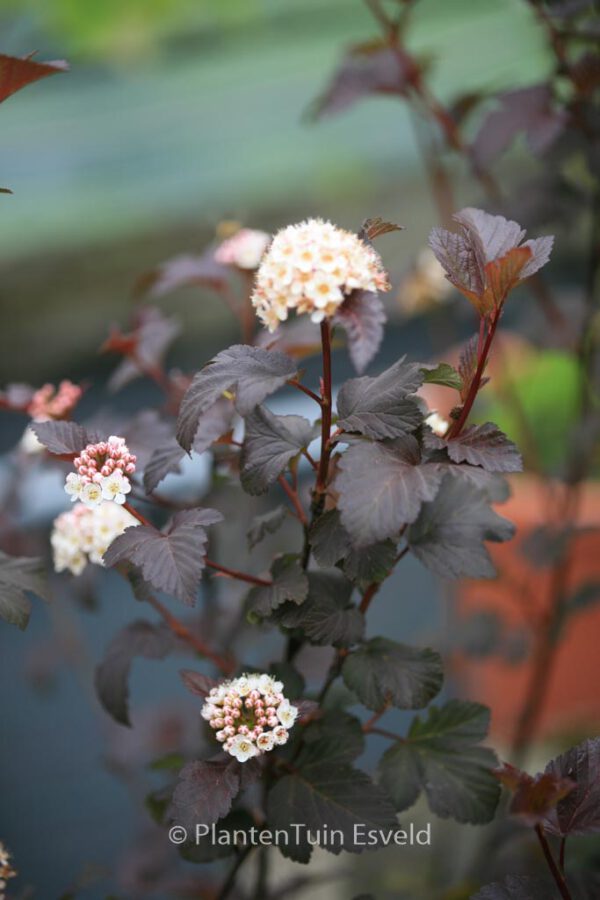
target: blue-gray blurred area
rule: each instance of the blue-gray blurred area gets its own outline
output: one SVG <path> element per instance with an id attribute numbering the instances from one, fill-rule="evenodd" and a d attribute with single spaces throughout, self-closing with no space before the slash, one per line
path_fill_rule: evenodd
<path id="1" fill-rule="evenodd" d="M 396 277 L 406 269 L 438 219 L 428 188 L 410 114 L 397 99 L 377 98 L 314 124 L 307 115 L 312 100 L 321 92 L 344 47 L 374 36 L 376 28 L 360 0 L 41 0 L 0 0 L 0 52 L 22 56 L 36 49 L 40 60 L 67 57 L 71 70 L 33 85 L 0 105 L 0 183 L 14 192 L 0 197 L 0 299 L 2 306 L 0 386 L 11 380 L 38 384 L 66 377 L 94 381 L 81 410 L 87 415 L 113 403 L 125 417 L 157 401 L 156 388 L 141 381 L 113 399 L 102 390 L 114 360 L 96 354 L 111 320 L 126 326 L 133 285 L 141 274 L 175 253 L 201 251 L 223 218 L 271 229 L 309 215 L 320 215 L 355 229 L 366 216 L 381 215 L 406 224 L 406 231 L 381 243 L 386 263 Z M 65 578 L 55 580 L 53 603 L 35 602 L 30 626 L 24 634 L 0 622 L 0 839 L 10 847 L 20 874 L 15 895 L 53 900 L 72 889 L 78 898 L 134 897 L 130 872 L 117 863 L 151 823 L 143 808 L 148 762 L 176 746 L 193 749 L 199 734 L 197 704 L 184 693 L 176 672 L 183 661 L 135 662 L 131 684 L 133 732 L 111 723 L 93 694 L 93 670 L 112 634 L 135 617 L 152 617 L 113 573 L 102 572 L 95 595 L 72 597 Z M 461 91 L 514 87 L 530 81 L 548 68 L 540 37 L 525 4 L 515 0 L 422 0 L 415 11 L 411 46 L 432 61 L 432 85 L 442 99 Z M 399 577 L 387 584 L 372 612 L 371 633 L 438 640 L 444 615 L 438 586 L 412 559 Z M 185 323 L 168 361 L 189 371 L 238 336 L 227 312 L 210 293 L 183 291 L 162 303 Z M 436 328 L 397 322 L 391 307 L 392 328 L 376 364 L 382 366 L 404 352 L 423 359 L 436 349 Z M 58 473 L 43 477 L 40 470 L 29 504 L 28 530 L 46 536 L 50 518 L 65 506 Z M 17 442 L 25 421 L 6 413 L 0 421 L 4 450 Z M 243 534 L 223 540 L 236 550 L 234 564 L 258 570 L 265 560 L 245 557 Z M 335 355 L 337 382 L 351 374 L 344 351 Z M 153 888 L 151 861 L 146 896 L 170 897 L 169 889 Z M 257 637 L 248 637 L 248 662 L 259 662 Z M 459 181 L 456 189 L 476 201 L 476 189 Z M 10 461 L 3 461 L 2 482 L 15 477 Z M 315 669 L 324 672 L 328 654 L 316 653 Z M 275 659 L 280 643 L 265 636 L 265 645 Z M 156 834 L 146 836 L 151 859 Z"/>

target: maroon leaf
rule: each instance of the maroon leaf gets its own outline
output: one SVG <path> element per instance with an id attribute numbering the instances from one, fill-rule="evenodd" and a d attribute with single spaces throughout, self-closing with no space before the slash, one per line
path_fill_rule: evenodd
<path id="1" fill-rule="evenodd" d="M 410 435 L 385 444 L 362 441 L 353 445 L 342 455 L 334 488 L 340 493 L 338 504 L 342 523 L 356 547 L 363 547 L 396 535 L 404 524 L 417 520 L 423 502 L 434 498 L 443 474 L 437 465 L 428 463 L 421 464 L 417 441 Z"/>
<path id="2" fill-rule="evenodd" d="M 151 659 L 163 659 L 175 646 L 176 640 L 171 631 L 162 624 L 155 625 L 147 621 L 140 620 L 133 622 L 117 633 L 110 643 L 103 660 L 96 669 L 95 678 L 96 691 L 105 710 L 118 722 L 124 725 L 130 726 L 128 703 L 129 693 L 128 681 L 133 658 L 140 657 Z"/>
<path id="3" fill-rule="evenodd" d="M 516 222 L 508 220 L 501 216 L 492 216 L 481 210 L 468 207 L 453 216 L 460 229 L 458 233 L 450 232 L 442 228 L 434 228 L 430 235 L 429 244 L 446 273 L 447 278 L 471 301 L 482 315 L 502 305 L 509 291 L 526 278 L 538 271 L 548 261 L 554 239 L 550 236 L 524 242 L 525 232 Z"/>
<path id="4" fill-rule="evenodd" d="M 212 688 L 216 686 L 218 682 L 206 675 L 187 669 L 182 669 L 179 674 L 186 688 L 191 692 L 202 697 L 206 697 Z"/>
<path id="5" fill-rule="evenodd" d="M 411 81 L 417 73 L 416 68 L 410 57 L 400 58 L 386 43 L 373 42 L 352 47 L 337 70 L 324 94 L 315 101 L 311 112 L 315 119 L 327 114 L 336 114 L 349 107 L 359 100 L 372 94 L 385 94 L 404 96 L 410 88 Z"/>
<path id="6" fill-rule="evenodd" d="M 345 330 L 348 341 L 348 350 L 355 369 L 360 374 L 364 371 L 378 352 L 383 338 L 386 316 L 383 304 L 378 294 L 364 291 L 354 291 L 339 308 L 334 318 L 334 324 L 339 325 Z"/>
<path id="7" fill-rule="evenodd" d="M 209 760 L 189 762 L 180 772 L 180 779 L 175 789 L 169 814 L 172 820 L 187 829 L 191 840 L 195 834 L 196 826 L 200 824 L 211 825 L 227 814 L 231 808 L 232 802 L 240 791 L 257 779 L 261 771 L 260 764 L 255 760 L 250 760 L 242 764 L 224 753 L 221 757 Z"/>
<path id="8" fill-rule="evenodd" d="M 171 594 L 189 605 L 194 605 L 200 578 L 205 565 L 204 559 L 207 539 L 205 527 L 222 520 L 221 513 L 211 509 L 194 509 L 180 512 L 175 515 L 166 532 L 161 532 L 150 526 L 132 526 L 115 540 L 104 555 L 106 566 L 112 566 L 125 559 L 140 569 L 143 577 L 156 589 Z"/>
<path id="9" fill-rule="evenodd" d="M 231 402 L 225 399 L 220 399 L 215 404 L 199 417 L 197 430 L 192 449 L 196 453 L 201 454 L 230 429 L 233 416 L 233 406 Z M 144 487 L 150 494 L 169 473 L 175 473 L 180 471 L 180 464 L 186 453 L 174 437 L 168 439 L 155 448 L 144 471 Z"/>
<path id="10" fill-rule="evenodd" d="M 421 424 L 423 417 L 415 393 L 423 382 L 422 368 L 418 364 L 408 363 L 403 357 L 376 377 L 365 376 L 349 380 L 342 385 L 337 398 L 338 426 L 347 432 L 357 432 L 375 439 L 393 438 L 402 437 L 413 431 Z"/>
<path id="11" fill-rule="evenodd" d="M 187 255 L 179 255 L 167 261 L 152 271 L 142 276 L 136 286 L 136 293 L 146 293 L 153 298 L 158 298 L 179 288 L 193 286 L 207 286 L 217 290 L 222 290 L 228 283 L 230 273 L 226 266 L 222 265 L 215 260 L 213 252 L 210 250 L 199 256 Z"/>
<path id="12" fill-rule="evenodd" d="M 268 396 L 297 374 L 296 365 L 291 358 L 282 353 L 245 345 L 234 345 L 221 352 L 197 373 L 181 404 L 177 430 L 177 439 L 183 448 L 189 452 L 196 436 L 201 416 L 228 390 L 236 390 L 235 407 L 242 416 L 247 415 Z"/>
<path id="13" fill-rule="evenodd" d="M 143 307 L 138 310 L 133 330 L 126 335 L 115 329 L 103 345 L 102 350 L 120 353 L 125 357 L 113 373 L 109 381 L 109 388 L 115 392 L 136 378 L 161 368 L 167 350 L 182 328 L 176 319 L 165 317 L 159 309 L 152 307 Z"/>
<path id="14" fill-rule="evenodd" d="M 501 768 L 497 769 L 494 773 L 501 783 L 513 793 L 513 797 L 510 808 L 511 813 L 521 818 L 530 826 L 542 823 L 560 800 L 568 795 L 575 787 L 574 782 L 555 773 L 547 771 L 534 777 L 525 772 L 505 763 Z"/>
<path id="15" fill-rule="evenodd" d="M 498 96 L 499 106 L 490 112 L 482 123 L 471 148 L 474 160 L 478 166 L 485 168 L 507 149 L 519 133 L 524 133 L 529 147 L 534 154 L 542 154 L 558 136 L 566 124 L 567 116 L 564 110 L 554 109 L 552 105 L 552 90 L 545 83 L 524 88 L 506 92 Z"/>
<path id="16" fill-rule="evenodd" d="M 96 433 L 88 433 L 84 427 L 74 422 L 66 421 L 46 421 L 44 422 L 32 422 L 30 426 L 39 440 L 47 449 L 51 453 L 59 455 L 69 455 L 78 454 L 88 443 L 92 443 L 100 439 Z"/>
<path id="17" fill-rule="evenodd" d="M 20 58 L 0 54 L 0 103 L 10 96 L 28 85 L 43 78 L 68 70 L 69 66 L 64 60 L 41 63 L 37 62 L 30 57 Z"/>
<path id="18" fill-rule="evenodd" d="M 566 778 L 575 783 L 575 789 L 559 803 L 546 824 L 547 830 L 559 835 L 588 835 L 600 832 L 600 736 L 585 741 L 550 762 L 545 771 L 556 778 Z"/>
<path id="19" fill-rule="evenodd" d="M 517 472 L 522 470 L 522 458 L 516 447 L 497 426 L 491 423 L 467 427 L 458 437 L 447 441 L 433 436 L 428 439 L 435 441 L 437 447 L 445 447 L 451 460 L 457 463 L 465 462 L 474 466 L 479 466 L 490 472 Z"/>

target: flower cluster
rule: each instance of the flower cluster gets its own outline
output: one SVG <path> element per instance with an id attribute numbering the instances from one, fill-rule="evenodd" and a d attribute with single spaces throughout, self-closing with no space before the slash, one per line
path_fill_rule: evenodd
<path id="1" fill-rule="evenodd" d="M 310 314 L 312 321 L 319 322 L 334 315 L 346 296 L 355 290 L 374 291 L 389 289 L 389 283 L 380 258 L 374 250 L 355 235 L 322 220 L 312 219 L 296 225 L 288 226 L 276 234 L 258 269 L 252 301 L 258 316 L 270 331 L 274 331 L 280 322 L 286 320 L 291 309 Z"/>
<path id="2" fill-rule="evenodd" d="M 283 745 L 288 741 L 289 731 L 297 718 L 298 710 L 282 695 L 283 684 L 266 674 L 245 674 L 238 678 L 220 684 L 211 690 L 201 712 L 202 716 L 216 732 L 217 740 L 223 744 L 223 749 L 241 762 L 271 750 L 276 745 Z"/>
<path id="3" fill-rule="evenodd" d="M 75 575 L 81 574 L 88 562 L 103 566 L 103 556 L 110 545 L 127 527 L 139 525 L 138 521 L 126 510 L 110 502 L 104 502 L 92 509 L 78 503 L 73 510 L 63 513 L 55 519 L 50 540 L 53 552 L 54 569 L 58 572 L 69 570 Z"/>
<path id="4" fill-rule="evenodd" d="M 433 410 L 425 419 L 425 423 L 429 426 L 435 435 L 442 438 L 446 434 L 450 426 L 450 422 L 439 414 L 437 411 Z"/>
<path id="5" fill-rule="evenodd" d="M 75 407 L 82 396 L 82 388 L 68 380 L 62 380 L 57 389 L 53 384 L 47 383 L 37 390 L 33 395 L 27 407 L 28 414 L 36 421 L 46 421 L 52 419 L 64 419 Z"/>
<path id="6" fill-rule="evenodd" d="M 89 508 L 98 506 L 105 500 L 110 500 L 122 505 L 132 487 L 127 476 L 135 472 L 136 456 L 130 453 L 124 439 L 116 436 L 110 436 L 107 441 L 87 445 L 80 455 L 73 460 L 77 472 L 68 474 L 64 489 L 71 497 L 72 502 L 79 500 Z"/>
<path id="7" fill-rule="evenodd" d="M 9 853 L 2 842 L 0 840 L 0 900 L 4 900 L 5 896 L 4 892 L 7 887 L 7 883 L 8 879 L 13 878 L 18 874 L 11 864 L 11 857 Z"/>
<path id="8" fill-rule="evenodd" d="M 215 251 L 215 259 L 219 264 L 235 266 L 240 269 L 252 270 L 257 268 L 271 239 L 267 233 L 259 230 L 247 229 L 240 229 L 237 233 L 223 241 Z"/>

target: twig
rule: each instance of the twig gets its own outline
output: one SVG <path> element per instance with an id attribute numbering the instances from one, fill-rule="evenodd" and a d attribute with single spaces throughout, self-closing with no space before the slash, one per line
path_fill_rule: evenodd
<path id="1" fill-rule="evenodd" d="M 233 569 L 226 567 L 207 558 L 205 560 L 205 565 L 229 577 L 258 586 L 264 586 L 268 587 L 272 585 L 272 581 L 267 579 L 263 579 L 259 577 Z"/>
<path id="2" fill-rule="evenodd" d="M 291 379 L 286 382 L 289 386 L 294 387 L 304 393 L 320 405 L 321 405 L 322 401 L 320 397 L 314 392 L 310 389 L 304 385 L 297 379 Z"/>
<path id="3" fill-rule="evenodd" d="M 330 454 L 329 441 L 331 429 L 332 413 L 332 387 L 331 364 L 331 331 L 329 322 L 326 318 L 321 324 L 321 332 L 323 363 L 322 393 L 321 402 L 322 409 L 321 432 L 321 453 L 315 490 L 320 497 L 317 502 L 322 508 L 327 483 L 328 467 Z"/>
<path id="4" fill-rule="evenodd" d="M 249 844 L 242 849 L 236 859 L 221 889 L 216 898 L 216 900 L 225 900 L 230 894 L 235 884 L 235 882 L 238 872 L 254 848 L 253 844 Z"/>
<path id="5" fill-rule="evenodd" d="M 294 507 L 298 519 L 304 526 L 308 526 L 308 519 L 300 501 L 297 491 L 289 483 L 283 474 L 279 476 L 278 481 Z"/>
<path id="6" fill-rule="evenodd" d="M 501 316 L 501 309 L 497 309 L 493 314 L 485 342 L 481 351 L 476 371 L 470 385 L 468 394 L 458 419 L 454 423 L 449 430 L 447 435 L 447 439 L 455 438 L 459 435 L 467 420 L 478 393 L 497 326 Z"/>
<path id="7" fill-rule="evenodd" d="M 535 830 L 542 848 L 546 861 L 563 900 L 572 900 L 571 894 L 564 878 L 556 863 L 541 825 L 537 824 Z"/>
<path id="8" fill-rule="evenodd" d="M 229 675 L 236 670 L 237 664 L 233 659 L 221 656 L 212 650 L 185 625 L 176 617 L 159 601 L 154 596 L 150 595 L 144 598 L 160 615 L 173 633 L 179 638 L 185 641 L 198 653 L 208 659 L 225 675 Z"/>

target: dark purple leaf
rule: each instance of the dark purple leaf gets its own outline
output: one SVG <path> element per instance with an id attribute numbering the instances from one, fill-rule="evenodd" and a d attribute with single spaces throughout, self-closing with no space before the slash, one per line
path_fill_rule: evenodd
<path id="1" fill-rule="evenodd" d="M 342 522 L 356 547 L 364 547 L 397 535 L 404 524 L 414 522 L 418 516 L 423 502 L 434 498 L 442 478 L 442 472 L 436 464 L 420 463 L 420 453 L 416 439 L 410 435 L 405 438 L 385 443 L 374 443 L 363 441 L 354 444 L 342 455 L 334 488 L 339 492 L 338 506 Z"/>
<path id="2" fill-rule="evenodd" d="M 306 598 L 308 591 L 308 579 L 296 556 L 292 554 L 286 554 L 276 559 L 271 568 L 272 584 L 267 586 L 259 586 L 252 588 L 248 595 L 247 604 L 249 611 L 259 617 L 265 617 L 269 615 L 284 603 L 289 601 L 300 605 Z"/>
<path id="3" fill-rule="evenodd" d="M 430 707 L 426 719 L 414 718 L 406 738 L 390 747 L 380 761 L 381 782 L 399 811 L 410 807 L 424 789 L 431 810 L 442 818 L 451 817 L 462 823 L 482 824 L 492 820 L 500 795 L 500 786 L 492 771 L 496 763 L 495 755 L 491 750 L 477 745 L 486 737 L 489 723 L 489 710 L 481 704 L 454 700 L 447 702 L 442 708 Z"/>
<path id="4" fill-rule="evenodd" d="M 142 276 L 136 287 L 136 293 L 146 293 L 152 298 L 158 298 L 180 288 L 192 286 L 206 286 L 218 291 L 223 289 L 228 283 L 230 275 L 228 268 L 215 260 L 213 252 L 210 250 L 200 256 L 186 255 L 179 255 L 165 262 L 154 270 Z"/>
<path id="5" fill-rule="evenodd" d="M 545 83 L 502 93 L 497 98 L 499 104 L 497 108 L 491 111 L 482 123 L 471 148 L 474 160 L 479 167 L 486 168 L 509 147 L 519 133 L 525 133 L 529 147 L 534 154 L 541 154 L 550 146 L 565 126 L 567 117 L 565 111 L 553 108 L 551 88 Z"/>
<path id="6" fill-rule="evenodd" d="M 236 392 L 235 407 L 242 416 L 247 416 L 268 396 L 297 374 L 296 365 L 291 358 L 277 351 L 269 351 L 246 345 L 235 345 L 218 354 L 215 358 L 196 374 L 190 387 L 183 398 L 178 421 L 177 440 L 187 452 L 191 449 L 198 427 L 201 415 L 221 397 L 224 391 L 231 390 Z"/>
<path id="7" fill-rule="evenodd" d="M 266 513 L 255 516 L 252 520 L 247 533 L 248 545 L 250 551 L 267 536 L 265 535 L 275 533 L 283 523 L 287 515 L 287 508 L 281 505 Z"/>
<path id="8" fill-rule="evenodd" d="M 372 639 L 348 655 L 343 663 L 342 674 L 345 683 L 369 709 L 380 710 L 387 703 L 403 709 L 422 709 L 440 692 L 443 681 L 443 671 L 441 659 L 438 653 L 430 649 L 420 649 L 379 637 Z"/>
<path id="9" fill-rule="evenodd" d="M 43 78 L 62 72 L 68 71 L 69 67 L 66 61 L 62 60 L 40 63 L 30 57 L 20 58 L 0 54 L 0 103 L 13 94 L 30 84 Z"/>
<path id="10" fill-rule="evenodd" d="M 351 106 L 359 100 L 372 94 L 389 94 L 399 96 L 405 95 L 410 86 L 410 79 L 414 73 L 414 67 L 409 59 L 403 60 L 386 44 L 369 43 L 354 47 L 347 54 L 336 72 L 324 94 L 315 101 L 311 114 L 317 118 L 327 114 L 336 114 Z"/>
<path id="11" fill-rule="evenodd" d="M 26 557 L 11 557 L 0 550 L 0 616 L 10 624 L 14 624 L 22 630 L 26 629 L 29 620 L 31 604 L 26 592 L 31 592 L 44 599 L 49 599 L 44 564 L 42 559 Z"/>
<path id="12" fill-rule="evenodd" d="M 80 453 L 88 443 L 92 443 L 100 439 L 96 433 L 88 433 L 84 427 L 74 422 L 64 421 L 45 421 L 43 422 L 32 422 L 30 426 L 40 441 L 50 453 L 61 455 L 72 455 Z"/>
<path id="13" fill-rule="evenodd" d="M 95 685 L 98 696 L 105 710 L 119 723 L 130 726 L 128 702 L 129 696 L 129 674 L 133 660 L 137 657 L 149 659 L 162 659 L 175 648 L 176 640 L 172 632 L 162 624 L 156 625 L 140 619 L 131 623 L 117 633 L 108 646 L 104 658 L 97 668 L 95 675 Z"/>
<path id="14" fill-rule="evenodd" d="M 508 541 L 514 534 L 514 526 L 507 520 L 497 515 L 492 509 L 484 492 L 474 486 L 454 477 L 445 477 L 433 502 L 424 503 L 417 521 L 409 529 L 408 538 L 411 549 L 420 560 L 437 575 L 444 578 L 468 577 L 479 578 L 494 577 L 495 570 L 483 541 Z"/>
<path id="15" fill-rule="evenodd" d="M 307 598 L 300 604 L 287 603 L 276 612 L 275 621 L 279 624 L 291 629 L 300 628 L 310 642 L 319 645 L 350 646 L 362 638 L 364 631 L 364 617 L 350 600 L 353 585 L 341 575 L 333 572 L 308 572 L 309 586 Z"/>
<path id="16" fill-rule="evenodd" d="M 361 433 L 376 439 L 403 437 L 418 427 L 424 418 L 414 393 L 422 384 L 423 376 L 419 365 L 405 362 L 403 358 L 379 375 L 374 377 L 365 376 L 349 380 L 342 385 L 337 398 L 337 408 L 339 417 L 337 425 L 345 431 Z"/>
<path id="17" fill-rule="evenodd" d="M 135 327 L 129 335 L 122 335 L 118 332 L 112 334 L 103 346 L 103 350 L 119 352 L 127 351 L 125 357 L 113 373 L 109 381 L 109 388 L 113 391 L 119 390 L 132 380 L 157 369 L 161 369 L 166 352 L 181 330 L 181 324 L 174 318 L 166 318 L 158 308 L 150 307 L 142 307 L 137 311 Z"/>
<path id="18" fill-rule="evenodd" d="M 307 419 L 296 415 L 278 416 L 272 413 L 264 406 L 258 406 L 245 420 L 245 433 L 241 458 L 241 484 L 245 491 L 255 495 L 265 493 L 269 488 L 285 470 L 290 461 L 311 443 L 317 435 L 317 430 Z"/>
<path id="19" fill-rule="evenodd" d="M 576 784 L 574 790 L 561 800 L 546 825 L 548 831 L 562 836 L 571 835 L 587 835 L 600 833 L 600 736 L 585 741 L 550 762 L 544 771 L 558 778 L 567 778 Z"/>
<path id="20" fill-rule="evenodd" d="M 257 779 L 260 773 L 260 766 L 256 760 L 250 760 L 242 764 L 224 752 L 220 758 L 190 762 L 180 771 L 178 784 L 175 789 L 169 814 L 172 820 L 188 830 L 189 838 L 193 843 L 197 825 L 212 825 L 228 813 L 237 794 Z"/>
<path id="21" fill-rule="evenodd" d="M 451 460 L 457 463 L 465 462 L 473 466 L 479 466 L 490 472 L 517 472 L 522 471 L 522 458 L 516 447 L 497 426 L 491 423 L 467 427 L 459 436 L 447 441 L 438 438 L 439 446 L 445 447 Z"/>
<path id="22" fill-rule="evenodd" d="M 182 669 L 179 674 L 186 688 L 191 692 L 202 697 L 206 697 L 212 688 L 216 686 L 218 682 L 206 675 L 187 669 Z"/>
<path id="23" fill-rule="evenodd" d="M 383 338 L 386 316 L 383 304 L 378 294 L 364 291 L 354 291 L 339 307 L 333 320 L 335 325 L 339 325 L 346 332 L 350 357 L 356 371 L 360 374 L 364 371 L 378 352 Z"/>
<path id="24" fill-rule="evenodd" d="M 196 435 L 193 442 L 192 449 L 195 453 L 201 454 L 230 429 L 233 417 L 233 407 L 229 400 L 221 399 L 199 417 Z M 180 464 L 185 455 L 185 451 L 174 437 L 166 440 L 154 449 L 147 465 L 144 470 L 144 486 L 147 492 L 151 493 L 168 474 L 180 472 Z"/>
<path id="25" fill-rule="evenodd" d="M 205 552 L 208 539 L 205 528 L 222 520 L 222 514 L 210 509 L 193 509 L 176 513 L 166 532 L 161 532 L 150 526 L 132 526 L 114 540 L 104 555 L 106 566 L 113 566 L 119 562 L 126 560 L 139 568 L 144 579 L 156 589 L 171 594 L 189 605 L 194 604 L 202 571 L 205 566 Z"/>

